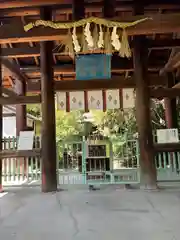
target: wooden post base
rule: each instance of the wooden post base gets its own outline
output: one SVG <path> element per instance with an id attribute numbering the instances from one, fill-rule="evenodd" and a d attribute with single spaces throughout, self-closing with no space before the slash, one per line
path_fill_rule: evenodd
<path id="1" fill-rule="evenodd" d="M 41 191 L 44 193 L 52 192 L 56 192 L 58 191 L 57 184 L 57 183 L 53 181 L 49 181 L 49 178 L 47 181 L 46 176 L 46 174 L 44 173 L 42 173 L 42 178 Z"/>
<path id="2" fill-rule="evenodd" d="M 4 192 L 2 184 L 0 184 L 0 193 L 3 193 Z"/>

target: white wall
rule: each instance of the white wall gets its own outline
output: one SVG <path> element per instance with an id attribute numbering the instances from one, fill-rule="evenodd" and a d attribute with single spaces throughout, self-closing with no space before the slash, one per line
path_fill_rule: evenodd
<path id="1" fill-rule="evenodd" d="M 16 117 L 14 116 L 10 116 L 12 117 L 4 117 L 3 120 L 3 137 L 15 137 L 16 135 Z"/>

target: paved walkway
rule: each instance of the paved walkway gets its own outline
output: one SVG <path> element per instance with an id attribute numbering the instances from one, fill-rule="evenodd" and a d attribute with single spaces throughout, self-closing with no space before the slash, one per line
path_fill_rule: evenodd
<path id="1" fill-rule="evenodd" d="M 5 195 L 0 195 L 0 239 L 5 240 L 55 240 L 59 239 L 66 240 L 86 240 L 90 239 L 97 240 L 120 240 L 118 239 L 127 240 L 180 240 L 180 189 L 164 190 L 157 192 L 147 192 L 119 189 L 109 186 L 100 190 L 88 192 L 88 189 L 71 189 L 52 194 L 41 194 L 39 187 L 20 188 L 12 189 Z"/>

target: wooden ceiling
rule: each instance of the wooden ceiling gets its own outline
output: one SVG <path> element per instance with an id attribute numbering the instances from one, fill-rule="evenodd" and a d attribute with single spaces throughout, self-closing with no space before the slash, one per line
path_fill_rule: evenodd
<path id="1" fill-rule="evenodd" d="M 3 63 L 5 67 L 3 72 L 4 80 L 4 86 L 9 88 L 13 86 L 17 78 L 30 83 L 40 82 L 40 49 L 39 40 L 54 40 L 54 46 L 53 56 L 54 62 L 54 78 L 58 81 L 75 79 L 75 69 L 73 61 L 69 56 L 63 54 L 59 49 L 59 45 L 66 36 L 67 31 L 49 29 L 37 28 L 29 32 L 24 32 L 23 27 L 26 23 L 40 18 L 40 6 L 48 5 L 52 5 L 53 9 L 53 21 L 72 21 L 72 0 L 35 0 L 13 1 L 7 0 L 0 3 L 0 20 L 1 22 L 0 39 L 3 49 L 2 48 Z M 180 28 L 180 5 L 176 4 L 171 1 L 171 4 L 162 4 L 163 1 L 156 0 L 156 4 L 147 4 L 144 8 L 145 15 L 152 16 L 152 20 L 140 24 L 134 28 L 130 28 L 128 32 L 131 46 L 133 49 L 133 39 L 132 35 L 139 34 L 146 34 L 148 39 L 149 57 L 148 69 L 151 74 L 159 75 L 159 71 L 163 68 L 168 61 L 172 49 L 180 47 L 180 40 L 179 36 Z M 118 55 L 114 55 L 112 59 L 112 71 L 113 77 L 131 77 L 133 72 L 133 59 L 121 59 Z M 115 8 L 115 15 L 114 19 L 121 21 L 132 21 L 143 16 L 133 16 L 133 1 L 116 1 Z M 103 17 L 103 1 L 93 0 L 95 1 L 85 1 L 85 7 L 86 17 L 94 16 L 99 17 Z"/>

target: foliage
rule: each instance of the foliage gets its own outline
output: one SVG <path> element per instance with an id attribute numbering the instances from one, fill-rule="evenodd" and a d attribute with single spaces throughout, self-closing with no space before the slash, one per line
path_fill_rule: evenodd
<path id="1" fill-rule="evenodd" d="M 63 144 L 65 140 L 68 141 L 75 141 L 77 136 L 83 135 L 83 126 L 81 123 L 81 119 L 82 115 L 80 111 L 75 111 L 68 113 L 67 113 L 63 111 L 56 111 L 56 134 L 58 150 L 58 154 L 60 159 L 62 158 L 63 150 Z"/>
<path id="2" fill-rule="evenodd" d="M 136 124 L 134 112 L 134 109 L 127 111 L 122 111 L 118 109 L 116 110 L 109 110 L 106 112 L 97 111 L 93 111 L 94 119 L 94 123 L 97 127 L 99 132 L 103 135 L 114 138 L 115 135 L 130 135 L 135 133 L 136 131 Z"/>
<path id="3" fill-rule="evenodd" d="M 137 136 L 137 127 L 135 115 L 135 109 L 129 109 L 126 111 L 122 111 L 118 109 L 116 110 L 109 110 L 106 112 L 97 111 L 93 111 L 94 119 L 94 124 L 98 126 L 97 127 L 98 131 L 104 136 L 108 136 L 112 143 L 113 143 L 113 147 L 114 155 L 117 156 L 122 156 L 123 152 L 124 144 L 126 144 L 127 139 L 131 140 L 136 138 Z M 152 100 L 151 103 L 151 114 L 152 124 L 153 130 L 154 130 L 165 127 L 165 123 L 164 118 L 165 120 L 164 108 L 163 103 L 159 101 Z"/>
<path id="4" fill-rule="evenodd" d="M 79 111 L 75 111 L 68 113 L 67 113 L 63 111 L 57 111 L 56 114 L 56 133 L 57 139 L 60 141 L 64 141 L 62 140 L 67 139 L 72 136 L 82 134 L 83 130 L 83 125 L 82 125 L 80 120 L 81 118 L 81 114 Z"/>
<path id="5" fill-rule="evenodd" d="M 39 118 L 40 116 L 41 118 L 41 105 L 39 104 L 28 104 L 27 107 L 27 112 L 32 115 Z"/>
<path id="6" fill-rule="evenodd" d="M 165 126 L 165 113 L 163 101 L 153 100 L 151 102 L 151 114 L 152 124 L 153 130 L 164 128 L 165 128 L 166 124 Z"/>
<path id="7" fill-rule="evenodd" d="M 56 111 L 56 132 L 57 140 L 59 148 L 59 152 L 62 152 L 62 142 L 66 139 L 75 140 L 75 136 L 88 135 L 91 131 L 93 124 L 96 128 L 98 133 L 102 134 L 103 136 L 107 136 L 113 143 L 115 154 L 122 154 L 123 145 L 124 145 L 127 139 L 133 139 L 137 132 L 137 128 L 135 116 L 135 108 L 127 111 L 122 111 L 118 109 L 114 110 L 108 110 L 107 112 L 97 111 L 92 111 L 93 119 L 94 119 L 93 123 L 83 123 L 83 111 L 75 111 L 68 113 L 61 111 Z M 152 100 L 151 107 L 152 125 L 154 130 L 158 128 L 165 128 L 164 120 L 165 116 L 164 115 L 164 107 L 162 102 L 158 101 Z M 37 117 L 41 117 L 41 108 L 39 104 L 35 105 L 27 105 L 28 112 L 32 114 Z"/>
<path id="8" fill-rule="evenodd" d="M 115 110 L 109 110 L 106 112 L 97 111 L 93 111 L 94 119 L 94 124 L 98 126 L 97 127 L 98 131 L 104 136 L 108 136 L 113 145 L 113 152 L 114 156 L 118 158 L 122 156 L 123 155 L 124 143 L 125 145 L 127 139 L 132 139 L 135 132 L 136 133 L 137 131 L 136 122 L 135 118 L 134 109 L 133 109 L 126 111 L 122 111 L 118 109 Z"/>

